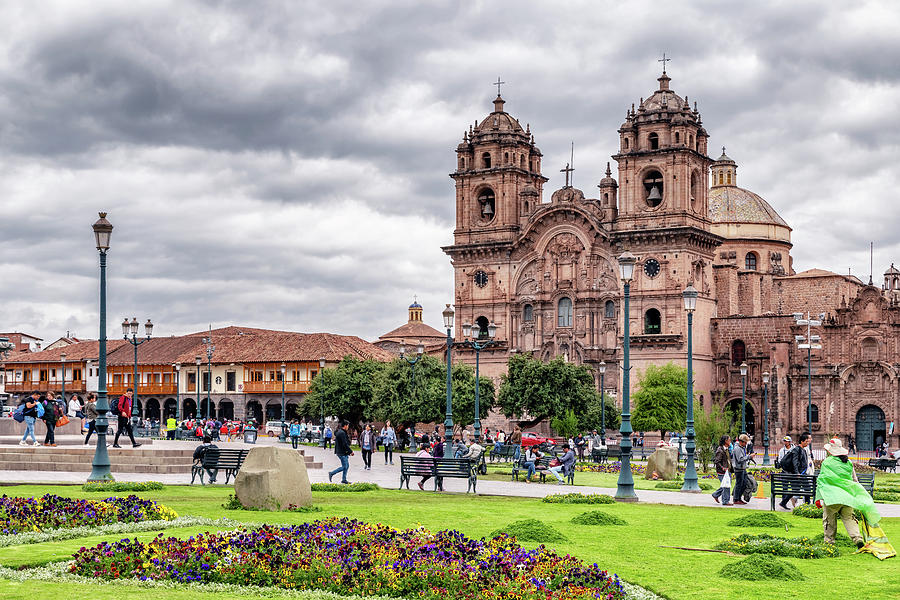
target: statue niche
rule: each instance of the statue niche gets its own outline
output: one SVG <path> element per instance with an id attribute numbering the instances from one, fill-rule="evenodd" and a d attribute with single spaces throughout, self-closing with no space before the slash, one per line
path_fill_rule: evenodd
<path id="1" fill-rule="evenodd" d="M 545 251 L 546 264 L 550 265 L 549 271 L 551 288 L 570 288 L 574 287 L 580 271 L 588 267 L 581 264 L 584 251 L 584 247 L 578 237 L 571 233 L 560 233 L 552 238 Z"/>

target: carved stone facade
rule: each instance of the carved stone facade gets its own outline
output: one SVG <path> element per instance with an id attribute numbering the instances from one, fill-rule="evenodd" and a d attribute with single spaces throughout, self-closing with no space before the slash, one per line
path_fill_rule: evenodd
<path id="1" fill-rule="evenodd" d="M 467 131 L 457 149 L 456 192 L 457 217 L 453 245 L 443 248 L 453 261 L 457 326 L 469 322 L 485 336 L 489 322 L 498 325 L 496 344 L 481 353 L 481 372 L 499 378 L 511 353 L 528 352 L 545 361 L 560 355 L 580 364 L 607 363 L 604 391 L 619 396 L 624 318 L 629 318 L 634 383 L 648 364 L 686 363 L 687 320 L 681 293 L 689 283 L 699 291 L 693 330 L 695 390 L 707 406 L 711 398 L 741 403 L 740 362 L 747 361 L 748 432 L 760 432 L 763 423 L 762 372 L 772 372 L 769 392 L 772 439 L 806 430 L 807 364 L 793 337 L 800 334 L 793 312 L 826 313 L 827 323 L 820 328 L 824 349 L 812 352 L 812 385 L 814 432 L 819 439 L 829 434 L 852 434 L 863 442 L 885 434 L 878 423 L 900 421 L 900 329 L 900 270 L 885 272 L 886 290 L 864 285 L 857 278 L 815 269 L 798 274 L 792 270 L 790 227 L 763 198 L 737 186 L 737 163 L 723 153 L 716 161 L 707 157 L 707 134 L 697 107 L 671 90 L 665 71 L 652 95 L 629 109 L 619 130 L 618 179 L 613 178 L 609 163 L 595 199 L 569 184 L 569 165 L 565 166 L 566 184 L 545 203 L 542 198 L 541 153 L 529 128 L 504 111 L 505 102 L 498 94 L 492 113 Z M 623 290 L 616 257 L 627 249 L 639 258 L 632 283 L 629 315 L 623 315 Z M 472 351 L 459 347 L 455 354 L 461 361 L 474 362 Z"/>

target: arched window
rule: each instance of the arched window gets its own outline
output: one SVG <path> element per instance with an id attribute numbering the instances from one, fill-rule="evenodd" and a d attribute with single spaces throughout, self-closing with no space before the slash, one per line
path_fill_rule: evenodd
<path id="1" fill-rule="evenodd" d="M 689 135 L 689 145 L 692 146 L 694 145 L 694 140 L 693 135 Z"/>
<path id="2" fill-rule="evenodd" d="M 675 143 L 678 144 L 680 143 L 680 134 L 679 132 L 675 132 Z"/>
<path id="3" fill-rule="evenodd" d="M 659 334 L 661 331 L 661 317 L 660 312 L 656 309 L 650 309 L 645 312 L 644 329 L 644 334 Z"/>
<path id="4" fill-rule="evenodd" d="M 718 185 L 723 185 L 724 183 L 724 179 L 723 174 L 720 170 L 718 177 Z"/>
<path id="5" fill-rule="evenodd" d="M 651 133 L 648 137 L 649 149 L 654 150 L 659 149 L 659 136 L 655 133 Z"/>
<path id="6" fill-rule="evenodd" d="M 691 175 L 690 184 L 690 199 L 692 203 L 695 200 L 699 192 L 700 180 L 699 171 L 693 171 Z"/>
<path id="7" fill-rule="evenodd" d="M 521 157 L 520 155 L 520 166 L 523 170 L 525 167 L 525 158 L 523 154 Z"/>
<path id="8" fill-rule="evenodd" d="M 533 306 L 530 304 L 525 304 L 523 308 L 523 322 L 532 322 L 534 319 L 533 310 Z"/>
<path id="9" fill-rule="evenodd" d="M 490 168 L 491 166 L 491 156 L 489 152 L 486 152 L 482 154 L 482 167 L 485 168 Z"/>
<path id="10" fill-rule="evenodd" d="M 487 339 L 489 336 L 488 328 L 489 320 L 484 316 L 480 316 L 475 320 L 475 324 L 478 328 L 478 339 Z"/>
<path id="11" fill-rule="evenodd" d="M 819 409 L 816 404 L 812 404 L 811 407 L 807 406 L 807 410 L 811 411 L 811 415 L 809 421 L 809 422 L 814 423 L 819 423 Z"/>
<path id="12" fill-rule="evenodd" d="M 485 188 L 478 194 L 478 201 L 480 209 L 480 214 L 482 219 L 489 221 L 493 219 L 495 215 L 495 194 L 491 188 Z"/>
<path id="13" fill-rule="evenodd" d="M 726 177 L 727 185 L 731 185 L 732 181 L 732 178 L 731 173 L 729 170 L 726 175 Z"/>
<path id="14" fill-rule="evenodd" d="M 571 327 L 572 323 L 573 307 L 571 298 L 563 297 L 558 301 L 558 327 Z"/>
<path id="15" fill-rule="evenodd" d="M 629 149 L 629 141 L 626 137 L 623 141 L 624 145 L 624 149 L 627 150 Z"/>
<path id="16" fill-rule="evenodd" d="M 529 203 L 530 202 L 526 201 L 524 203 L 524 210 L 525 214 L 528 214 L 529 212 Z"/>
<path id="17" fill-rule="evenodd" d="M 612 300 L 608 300 L 605 304 L 604 313 L 604 318 L 615 318 L 615 304 Z"/>
<path id="18" fill-rule="evenodd" d="M 509 164 L 509 153 L 507 152 L 505 153 L 504 154 L 504 164 Z"/>
<path id="19" fill-rule="evenodd" d="M 745 269 L 748 270 L 753 271 L 757 270 L 757 260 L 758 258 L 755 252 L 748 252 L 745 257 Z"/>
<path id="20" fill-rule="evenodd" d="M 604 201 L 603 205 L 605 206 L 609 206 L 609 195 L 608 193 L 604 193 Z"/>
<path id="21" fill-rule="evenodd" d="M 731 347 L 731 361 L 733 366 L 740 366 L 745 361 L 746 355 L 746 350 L 744 342 L 741 340 L 734 340 Z"/>
<path id="22" fill-rule="evenodd" d="M 649 206 L 656 207 L 662 203 L 663 195 L 663 178 L 661 172 L 654 170 L 650 170 L 644 177 L 643 183 L 645 190 L 645 200 Z"/>
<path id="23" fill-rule="evenodd" d="M 465 159 L 464 157 L 460 157 L 458 163 L 458 168 L 461 170 L 465 168 Z"/>

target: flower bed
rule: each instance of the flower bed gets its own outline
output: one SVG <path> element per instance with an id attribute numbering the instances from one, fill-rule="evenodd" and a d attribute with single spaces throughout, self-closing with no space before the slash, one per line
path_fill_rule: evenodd
<path id="1" fill-rule="evenodd" d="M 0 498 L 0 534 L 12 535 L 24 532 L 32 532 L 88 526 L 95 526 L 116 523 L 130 523 L 155 520 L 173 520 L 179 516 L 169 508 L 133 495 L 126 497 L 113 497 L 101 500 L 72 499 L 49 494 L 40 497 L 10 497 L 5 495 Z"/>
<path id="2" fill-rule="evenodd" d="M 530 551 L 520 547 L 513 538 L 503 535 L 487 541 L 470 539 L 455 531 L 430 532 L 422 528 L 401 531 L 379 524 L 369 524 L 354 520 L 336 518 L 282 528 L 267 525 L 257 528 L 199 535 L 185 540 L 159 536 L 147 544 L 127 539 L 77 551 L 69 570 L 72 574 L 109 580 L 129 578 L 158 581 L 240 584 L 306 590 L 323 590 L 341 594 L 375 595 L 443 600 L 516 598 L 520 600 L 576 600 L 592 598 L 620 600 L 626 597 L 619 579 L 594 565 L 587 565 L 570 556 L 561 556 L 542 546 Z"/>

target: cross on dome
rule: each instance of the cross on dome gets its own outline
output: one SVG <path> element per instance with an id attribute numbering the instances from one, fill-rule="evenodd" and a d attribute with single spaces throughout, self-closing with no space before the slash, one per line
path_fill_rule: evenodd
<path id="1" fill-rule="evenodd" d="M 507 83 L 500 80 L 502 79 L 498 76 L 498 78 L 496 82 L 491 85 L 496 85 L 498 89 L 498 98 L 501 94 L 500 91 L 500 87 L 501 85 Z"/>

